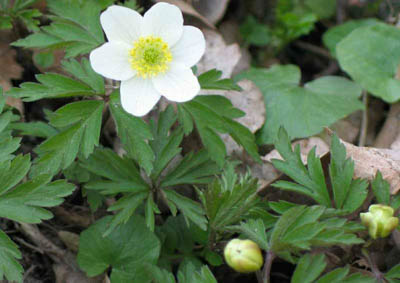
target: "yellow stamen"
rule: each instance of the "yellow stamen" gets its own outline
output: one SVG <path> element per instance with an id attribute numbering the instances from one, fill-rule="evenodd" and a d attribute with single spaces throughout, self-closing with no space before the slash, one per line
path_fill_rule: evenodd
<path id="1" fill-rule="evenodd" d="M 133 69 L 137 71 L 137 75 L 143 78 L 150 78 L 155 76 L 161 73 L 165 73 L 169 69 L 169 64 L 172 60 L 172 55 L 169 47 L 167 43 L 163 41 L 160 37 L 146 36 L 148 37 L 141 37 L 134 43 L 134 47 L 130 51 L 130 62 Z"/>

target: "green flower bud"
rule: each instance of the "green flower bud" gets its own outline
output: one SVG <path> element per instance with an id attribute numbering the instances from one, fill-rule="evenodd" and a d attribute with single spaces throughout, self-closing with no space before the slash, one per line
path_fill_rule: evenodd
<path id="1" fill-rule="evenodd" d="M 391 233 L 398 225 L 399 220 L 397 217 L 393 217 L 394 211 L 390 206 L 383 205 L 379 204 L 369 206 L 369 212 L 364 213 L 360 213 L 360 217 L 363 225 L 367 227 L 369 231 L 369 235 L 374 239 L 381 237 L 382 238 L 386 237 L 391 234 Z"/>
<path id="2" fill-rule="evenodd" d="M 226 246 L 224 250 L 224 256 L 227 263 L 233 269 L 238 272 L 244 273 L 248 273 L 253 272 L 258 270 L 262 267 L 263 263 L 263 257 L 260 249 L 256 243 L 250 240 L 232 239 Z"/>

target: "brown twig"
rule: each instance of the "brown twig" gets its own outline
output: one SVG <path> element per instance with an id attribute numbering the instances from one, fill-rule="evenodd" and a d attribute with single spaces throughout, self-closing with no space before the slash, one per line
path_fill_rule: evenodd
<path id="1" fill-rule="evenodd" d="M 391 106 L 386 120 L 373 145 L 374 147 L 381 148 L 389 148 L 396 138 L 400 132 L 400 102 L 391 105 Z"/>
<path id="2" fill-rule="evenodd" d="M 301 41 L 295 41 L 295 45 L 305 50 L 321 56 L 330 60 L 332 60 L 334 59 L 328 50 L 325 49 L 315 45 L 311 44 L 307 42 Z"/>

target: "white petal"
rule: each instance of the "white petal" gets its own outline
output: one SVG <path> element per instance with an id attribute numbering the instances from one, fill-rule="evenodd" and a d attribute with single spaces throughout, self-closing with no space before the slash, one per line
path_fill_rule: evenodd
<path id="1" fill-rule="evenodd" d="M 137 72 L 133 70 L 129 61 L 129 46 L 121 42 L 108 42 L 93 50 L 90 54 L 90 62 L 93 69 L 96 72 L 107 78 L 118 80 L 126 80 L 132 78 Z"/>
<path id="2" fill-rule="evenodd" d="M 157 91 L 167 98 L 168 100 L 178 102 L 183 102 L 188 101 L 192 99 L 197 95 L 200 90 L 200 86 L 197 77 L 195 76 L 190 68 L 183 67 L 183 65 L 171 64 L 171 68 L 167 73 L 153 78 L 153 83 Z"/>
<path id="3" fill-rule="evenodd" d="M 182 35 L 183 29 L 183 18 L 182 13 L 179 8 L 173 5 L 166 3 L 161 2 L 156 4 L 149 9 L 145 14 L 143 19 L 142 30 L 142 36 L 153 36 L 160 37 L 171 46 L 172 46 L 179 40 Z"/>
<path id="4" fill-rule="evenodd" d="M 141 34 L 141 26 L 143 18 L 139 13 L 131 9 L 124 7 L 113 5 L 115 6 L 111 6 L 101 14 L 100 18 L 101 24 L 106 35 L 109 41 L 114 42 L 112 41 L 124 42 L 129 45 L 133 46 L 133 42 L 139 38 Z"/>
<path id="5" fill-rule="evenodd" d="M 161 97 L 152 84 L 151 80 L 138 77 L 136 77 L 129 80 L 121 82 L 120 93 L 121 99 L 121 103 L 124 110 L 131 114 L 135 116 L 143 116 L 147 114 L 155 105 Z"/>
<path id="6" fill-rule="evenodd" d="M 204 36 L 200 29 L 192 26 L 184 26 L 183 35 L 179 40 L 171 49 L 172 54 L 173 56 L 173 60 L 184 65 L 189 68 L 196 64 L 201 58 L 205 52 L 206 44 Z"/>

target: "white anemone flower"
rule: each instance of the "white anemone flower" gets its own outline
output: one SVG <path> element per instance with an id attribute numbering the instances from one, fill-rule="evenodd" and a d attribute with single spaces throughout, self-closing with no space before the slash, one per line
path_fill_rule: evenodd
<path id="1" fill-rule="evenodd" d="M 192 26 L 184 26 L 182 13 L 179 8 L 173 5 L 161 2 L 154 5 L 142 16 L 134 10 L 119 6 L 111 6 L 100 15 L 100 22 L 109 42 L 90 52 L 90 60 L 92 69 L 106 78 L 121 81 L 120 92 L 122 107 L 129 113 L 136 116 L 142 116 L 146 114 L 152 109 L 162 96 L 166 97 L 169 101 L 184 102 L 193 99 L 200 90 L 199 82 L 191 69 L 203 56 L 205 49 L 205 41 L 203 33 L 197 28 Z"/>

